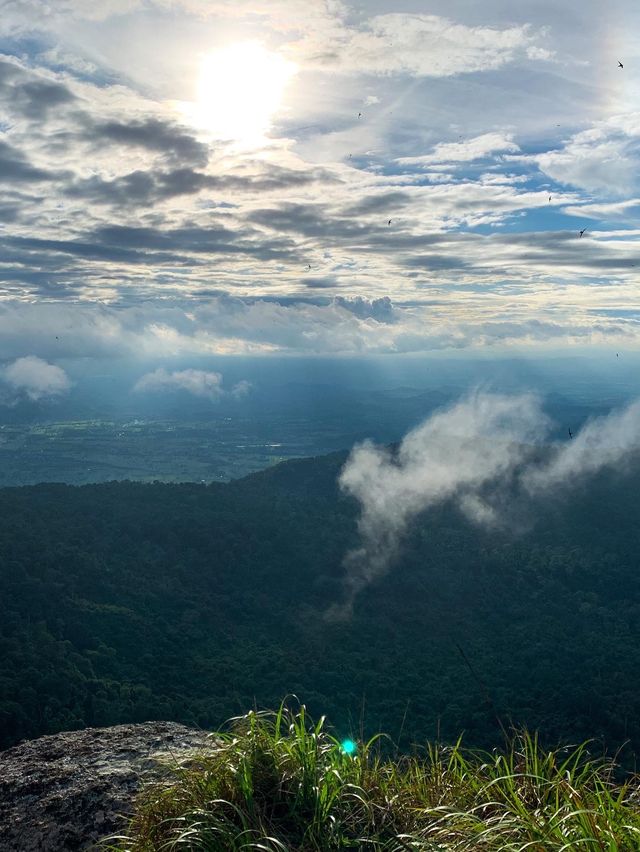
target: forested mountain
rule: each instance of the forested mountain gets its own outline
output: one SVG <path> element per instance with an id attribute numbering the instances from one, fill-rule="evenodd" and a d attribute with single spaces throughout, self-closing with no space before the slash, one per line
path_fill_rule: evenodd
<path id="1" fill-rule="evenodd" d="M 629 737 L 635 750 L 640 746 L 640 500 L 640 465 L 635 461 L 622 473 L 601 474 L 535 508 L 515 525 L 489 531 L 472 525 L 450 504 L 426 513 L 412 526 L 393 570 L 359 595 L 352 620 L 335 623 L 323 618 L 328 607 L 340 597 L 343 554 L 357 542 L 357 504 L 341 494 L 335 481 L 346 456 L 336 455 L 290 462 L 235 482 L 207 486 L 125 483 L 84 486 L 45 485 L 0 489 L 0 746 L 6 747 L 25 737 L 85 726 L 162 718 L 213 727 L 254 705 L 275 707 L 287 693 L 295 693 L 316 716 L 325 713 L 340 733 L 383 730 L 401 735 L 401 746 L 434 737 L 453 738 L 464 730 L 468 744 L 490 745 L 501 736 L 496 718 L 537 727 L 550 739 L 604 738 L 612 749 Z"/>

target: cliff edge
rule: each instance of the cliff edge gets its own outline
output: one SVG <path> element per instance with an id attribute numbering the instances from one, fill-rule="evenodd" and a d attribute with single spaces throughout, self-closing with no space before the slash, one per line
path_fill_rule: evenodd
<path id="1" fill-rule="evenodd" d="M 161 780 L 167 772 L 166 765 L 174 758 L 179 760 L 211 743 L 209 734 L 171 722 L 149 722 L 55 734 L 26 742 L 0 753 L 0 849 L 4 852 L 70 852 L 92 849 L 98 841 L 123 829 L 136 793 L 143 782 Z"/>

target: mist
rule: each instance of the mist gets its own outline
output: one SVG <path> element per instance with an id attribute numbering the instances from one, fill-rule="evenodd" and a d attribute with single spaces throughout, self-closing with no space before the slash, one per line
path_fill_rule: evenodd
<path id="1" fill-rule="evenodd" d="M 360 503 L 358 526 L 360 542 L 344 556 L 343 599 L 327 611 L 328 620 L 349 618 L 356 598 L 365 587 L 388 572 L 399 555 L 403 537 L 412 521 L 426 509 L 452 500 L 473 524 L 496 525 L 503 523 L 502 506 L 514 500 L 530 501 L 552 489 L 559 490 L 606 467 L 618 465 L 640 446 L 640 401 L 634 401 L 622 410 L 588 420 L 570 440 L 549 445 L 549 436 L 557 426 L 544 411 L 541 397 L 529 393 L 509 395 L 475 391 L 454 404 L 433 414 L 416 428 L 410 431 L 395 448 L 380 447 L 367 440 L 353 449 L 338 479 L 341 489 Z"/>

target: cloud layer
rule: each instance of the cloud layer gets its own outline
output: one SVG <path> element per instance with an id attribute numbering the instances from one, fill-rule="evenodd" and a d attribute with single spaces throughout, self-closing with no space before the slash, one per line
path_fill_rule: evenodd
<path id="1" fill-rule="evenodd" d="M 637 3 L 620 0 L 613 33 L 609 11 L 593 0 L 558 13 L 531 3 L 508 9 L 492 0 L 478 12 L 467 3 L 436 0 L 426 15 L 411 5 L 402 13 L 386 0 L 357 7 L 349 2 L 150 0 L 144 2 L 5 2 L 0 25 L 0 308 L 11 314 L 38 302 L 53 316 L 75 313 L 79 329 L 87 326 L 114 351 L 130 346 L 133 311 L 146 316 L 144 350 L 155 349 L 159 337 L 215 351 L 390 352 L 517 343 L 640 342 L 629 308 L 638 302 L 640 123 L 637 107 L 637 48 L 625 37 L 640 24 Z M 229 42 L 254 39 L 298 66 L 281 108 L 271 118 L 270 137 L 244 150 L 193 121 L 200 61 L 208 52 Z M 19 342 L 7 359 L 35 352 Z M 229 332 L 217 324 L 223 314 L 229 317 Z M 152 314 L 174 317 L 154 324 Z"/>

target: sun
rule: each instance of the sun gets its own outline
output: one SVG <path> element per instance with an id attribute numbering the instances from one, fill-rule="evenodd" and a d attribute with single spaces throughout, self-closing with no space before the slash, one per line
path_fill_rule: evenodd
<path id="1" fill-rule="evenodd" d="M 197 87 L 196 102 L 192 106 L 192 118 L 199 126 L 219 139 L 230 140 L 243 147 L 259 144 L 266 137 L 275 114 L 281 106 L 287 85 L 297 69 L 296 65 L 275 52 L 268 50 L 258 41 L 248 41 L 230 45 L 216 50 L 205 56 L 202 62 Z"/>

